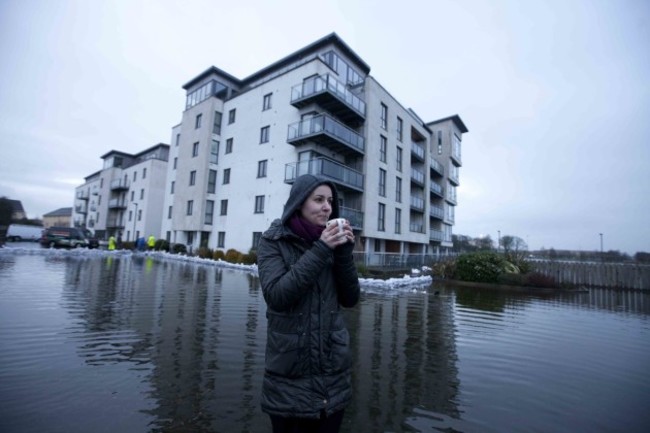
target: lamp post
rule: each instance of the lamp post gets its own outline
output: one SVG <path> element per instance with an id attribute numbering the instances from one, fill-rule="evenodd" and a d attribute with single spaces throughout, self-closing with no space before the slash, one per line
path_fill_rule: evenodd
<path id="1" fill-rule="evenodd" d="M 136 202 L 132 203 L 135 205 L 135 209 L 133 221 L 133 241 L 135 244 L 136 238 L 136 224 L 138 207 L 138 203 L 134 203 Z"/>
<path id="2" fill-rule="evenodd" d="M 599 233 L 600 239 L 600 247 L 601 257 L 601 261 L 603 261 L 603 233 Z"/>
<path id="3" fill-rule="evenodd" d="M 500 252 L 500 230 L 498 230 L 498 237 L 497 252 Z"/>

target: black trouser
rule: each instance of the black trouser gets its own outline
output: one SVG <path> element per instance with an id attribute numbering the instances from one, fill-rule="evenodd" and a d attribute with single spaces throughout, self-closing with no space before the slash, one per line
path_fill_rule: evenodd
<path id="1" fill-rule="evenodd" d="M 343 417 L 344 411 L 335 412 L 326 418 L 322 412 L 320 419 L 294 418 L 288 418 L 270 415 L 273 429 L 273 433 L 335 433 L 339 432 Z"/>

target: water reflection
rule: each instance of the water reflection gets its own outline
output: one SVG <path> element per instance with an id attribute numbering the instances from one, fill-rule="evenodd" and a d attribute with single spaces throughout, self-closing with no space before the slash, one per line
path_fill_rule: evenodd
<path id="1" fill-rule="evenodd" d="M 0 316 L 0 432 L 35 431 L 98 432 L 115 430 L 161 432 L 268 432 L 269 422 L 259 407 L 266 330 L 265 307 L 258 278 L 253 274 L 182 262 L 162 261 L 147 255 L 55 255 L 11 256 L 0 253 L 0 276 L 3 282 Z M 355 350 L 353 376 L 354 400 L 346 413 L 343 432 L 459 431 L 503 431 L 508 416 L 517 413 L 529 420 L 523 430 L 554 431 L 596 431 L 617 423 L 637 432 L 644 423 L 639 406 L 650 397 L 650 380 L 640 374 L 650 355 L 647 293 L 600 291 L 564 296 L 539 296 L 436 286 L 435 290 L 387 296 L 365 292 L 359 305 L 345 312 Z M 623 408 L 608 400 L 616 411 L 605 420 L 598 416 L 603 394 L 624 402 L 626 394 L 636 397 Z M 567 409 L 578 399 L 581 403 L 581 421 L 567 420 Z M 65 377 L 65 381 L 52 381 L 51 377 Z"/>

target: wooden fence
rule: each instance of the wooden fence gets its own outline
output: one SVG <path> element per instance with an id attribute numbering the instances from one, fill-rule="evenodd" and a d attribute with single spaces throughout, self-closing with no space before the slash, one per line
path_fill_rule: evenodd
<path id="1" fill-rule="evenodd" d="M 533 269 L 545 275 L 553 277 L 560 284 L 577 287 L 630 289 L 645 290 L 650 290 L 650 265 L 645 265 L 630 263 L 609 263 L 587 262 L 541 261 L 531 261 Z"/>

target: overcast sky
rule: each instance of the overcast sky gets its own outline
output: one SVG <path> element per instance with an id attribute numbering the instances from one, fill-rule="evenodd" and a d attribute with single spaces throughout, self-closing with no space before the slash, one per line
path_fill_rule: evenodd
<path id="1" fill-rule="evenodd" d="M 371 67 L 371 73 L 395 98 L 427 122 L 458 113 L 470 131 L 464 138 L 454 233 L 473 236 L 519 235 L 532 248 L 599 250 L 602 232 L 605 250 L 650 251 L 650 2 L 646 0 L 547 0 L 541 1 L 407 0 L 275 1 L 0 0 L 0 196 L 21 200 L 29 217 L 39 217 L 58 208 L 73 206 L 74 189 L 88 175 L 103 168 L 100 156 L 113 149 L 135 154 L 159 142 L 170 143 L 171 127 L 180 122 L 186 96 L 181 86 L 213 64 L 240 79 L 334 31 Z"/>

